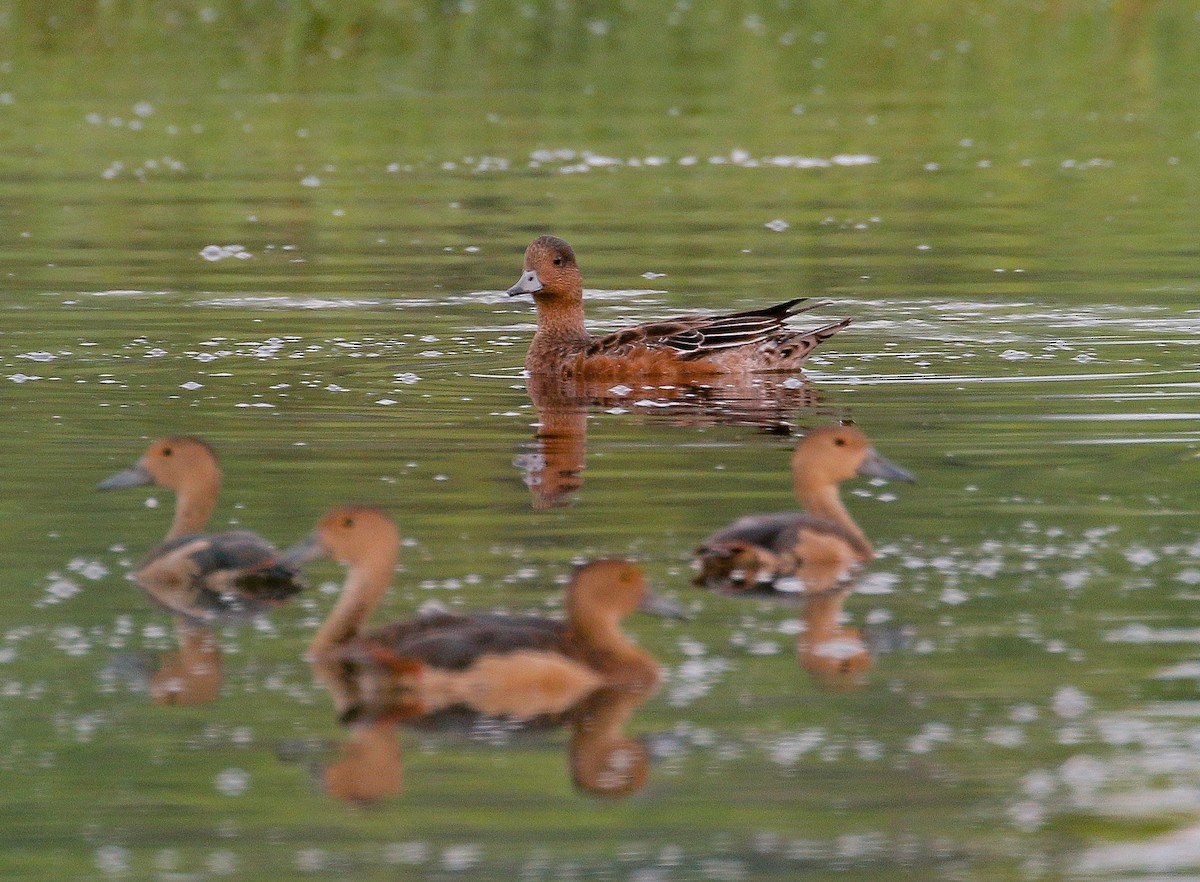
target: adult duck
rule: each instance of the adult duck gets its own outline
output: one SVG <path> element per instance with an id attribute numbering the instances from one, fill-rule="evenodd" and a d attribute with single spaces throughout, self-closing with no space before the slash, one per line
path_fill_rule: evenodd
<path id="1" fill-rule="evenodd" d="M 483 714 L 521 719 L 565 711 L 599 688 L 653 689 L 660 677 L 660 667 L 651 655 L 622 632 L 621 620 L 637 609 L 668 614 L 676 612 L 649 591 L 640 567 L 624 560 L 597 560 L 577 569 L 566 591 L 566 620 L 488 612 L 466 614 L 436 613 L 365 631 L 363 626 L 388 589 L 397 562 L 399 535 L 392 518 L 370 506 L 341 506 L 325 515 L 309 538 L 288 552 L 285 559 L 294 564 L 329 555 L 347 566 L 347 575 L 340 597 L 310 643 L 309 656 L 327 684 L 336 682 L 335 703 L 344 721 L 367 713 L 377 717 L 380 704 L 394 706 L 396 718 L 464 704 Z M 357 675 L 346 678 L 347 666 Z"/>
<path id="2" fill-rule="evenodd" d="M 826 590 L 833 582 L 827 574 L 843 577 L 875 556 L 869 540 L 851 517 L 840 497 L 839 483 L 856 476 L 913 482 L 913 475 L 879 455 L 863 432 L 850 424 L 809 429 L 797 444 L 792 459 L 794 489 L 805 511 L 745 516 L 709 536 L 696 550 L 699 568 L 695 584 L 736 593 L 751 591 L 784 594 L 798 590 Z M 816 570 L 825 575 L 812 585 L 805 585 L 805 576 Z"/>
<path id="3" fill-rule="evenodd" d="M 766 308 L 716 316 L 683 316 L 634 326 L 598 337 L 590 335 L 584 325 L 583 285 L 574 250 L 564 239 L 543 235 L 532 242 L 525 252 L 523 274 L 507 292 L 511 296 L 530 294 L 535 300 L 538 326 L 524 362 L 530 374 L 546 373 L 597 378 L 640 377 L 683 378 L 722 373 L 796 370 L 816 346 L 851 324 L 848 318 L 811 331 L 797 331 L 784 325 L 787 318 L 821 304 L 798 307 L 804 297 Z"/>
<path id="4" fill-rule="evenodd" d="M 222 477 L 218 459 L 210 445 L 195 436 L 174 436 L 153 441 L 133 467 L 110 476 L 97 486 L 103 491 L 155 485 L 174 491 L 176 501 L 173 521 L 162 543 L 143 558 L 133 575 L 135 581 L 155 602 L 197 624 L 253 615 L 275 606 L 301 590 L 295 569 L 280 564 L 278 549 L 262 537 L 245 529 L 210 533 L 203 532 L 216 506 Z"/>

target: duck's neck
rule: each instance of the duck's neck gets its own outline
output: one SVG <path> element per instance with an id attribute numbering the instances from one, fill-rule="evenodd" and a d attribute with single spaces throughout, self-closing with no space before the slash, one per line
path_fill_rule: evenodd
<path id="1" fill-rule="evenodd" d="M 830 483 L 816 484 L 799 480 L 796 483 L 796 493 L 806 510 L 810 513 L 836 523 L 854 539 L 855 551 L 862 561 L 868 561 L 874 557 L 873 549 L 867 537 L 850 516 L 842 501 L 836 484 Z"/>
<path id="2" fill-rule="evenodd" d="M 537 360 L 576 353 L 587 346 L 592 340 L 585 327 L 583 302 L 581 294 L 578 298 L 546 300 L 535 299 L 538 321 L 538 326 L 529 351 L 529 358 Z"/>
<path id="3" fill-rule="evenodd" d="M 184 535 L 200 532 L 205 528 L 215 508 L 220 488 L 220 475 L 204 475 L 176 489 L 176 503 L 173 521 L 164 541 L 169 541 Z"/>
<path id="4" fill-rule="evenodd" d="M 660 677 L 660 667 L 651 654 L 633 642 L 622 630 L 618 619 L 608 616 L 573 616 L 570 628 L 571 635 L 583 646 L 589 663 L 606 676 L 610 684 L 631 687 L 651 687 L 657 684 Z"/>
<path id="5" fill-rule="evenodd" d="M 309 646 L 310 658 L 318 658 L 324 653 L 356 638 L 389 587 L 396 563 L 396 555 L 394 553 L 351 566 L 340 595 L 329 615 L 317 631 Z"/>

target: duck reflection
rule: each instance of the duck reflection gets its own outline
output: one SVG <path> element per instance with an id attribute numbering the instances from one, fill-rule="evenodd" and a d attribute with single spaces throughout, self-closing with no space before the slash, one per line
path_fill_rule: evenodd
<path id="1" fill-rule="evenodd" d="M 845 691 L 861 688 L 866 682 L 866 674 L 873 664 L 872 652 L 858 629 L 844 626 L 844 605 L 854 588 L 853 584 L 843 583 L 805 596 L 802 617 L 804 628 L 797 636 L 797 657 L 816 685 L 825 689 Z"/>
<path id="2" fill-rule="evenodd" d="M 870 542 L 842 504 L 838 487 L 842 481 L 858 476 L 907 481 L 915 480 L 911 474 L 883 458 L 860 430 L 848 424 L 811 429 L 799 440 L 792 458 L 794 490 L 806 511 L 747 515 L 709 536 L 696 550 L 698 572 L 694 584 L 732 593 L 786 593 L 807 590 L 805 579 L 815 573 L 828 573 L 844 579 L 875 555 Z"/>
<path id="3" fill-rule="evenodd" d="M 657 661 L 623 632 L 620 621 L 637 609 L 675 616 L 679 611 L 650 592 L 640 567 L 623 560 L 596 560 L 578 569 L 566 591 L 566 620 L 495 613 L 435 613 L 364 632 L 362 627 L 389 587 L 398 555 L 399 536 L 393 520 L 376 508 L 345 505 L 326 514 L 310 538 L 287 553 L 289 561 L 297 563 L 328 555 L 348 567 L 342 594 L 308 647 L 314 673 L 331 695 L 340 721 L 352 728 L 339 759 L 324 771 L 325 786 L 339 798 L 367 802 L 398 792 L 402 785 L 401 750 L 394 724 L 433 730 L 520 731 L 565 726 L 570 732 L 568 752 L 574 783 L 592 793 L 619 797 L 643 786 L 649 763 L 642 745 L 622 734 L 627 718 L 656 690 L 661 674 Z"/>
<path id="4" fill-rule="evenodd" d="M 177 498 L 172 524 L 161 544 L 145 556 L 131 576 L 154 605 L 174 614 L 179 651 L 161 655 L 157 669 L 148 676 L 149 695 L 156 703 L 189 705 L 212 701 L 218 696 L 221 682 L 221 656 L 212 626 L 245 620 L 274 609 L 302 589 L 296 570 L 281 561 L 277 549 L 260 535 L 244 530 L 203 533 L 217 502 L 222 475 L 216 454 L 205 441 L 192 436 L 176 436 L 155 440 L 132 467 L 108 477 L 97 486 L 100 491 L 155 485 L 172 490 Z"/>
<path id="5" fill-rule="evenodd" d="M 683 383 L 660 384 L 639 382 L 621 383 L 567 376 L 535 374 L 528 377 L 527 390 L 539 418 L 531 451 L 519 455 L 513 463 L 526 474 L 524 479 L 533 496 L 533 508 L 565 506 L 582 486 L 586 452 L 587 421 L 590 413 L 599 411 L 630 410 L 683 426 L 749 426 L 776 433 L 790 433 L 790 421 L 797 411 L 816 408 L 821 398 L 803 377 L 796 375 L 747 374 L 717 375 Z"/>

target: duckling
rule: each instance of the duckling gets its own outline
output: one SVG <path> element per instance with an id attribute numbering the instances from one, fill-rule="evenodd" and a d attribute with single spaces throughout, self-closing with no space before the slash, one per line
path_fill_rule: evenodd
<path id="1" fill-rule="evenodd" d="M 836 573 L 844 577 L 874 557 L 873 546 L 842 504 L 838 489 L 839 482 L 858 476 L 913 482 L 913 475 L 882 457 L 860 430 L 848 424 L 811 429 L 798 442 L 792 460 L 794 488 L 805 512 L 748 515 L 709 536 L 696 550 L 699 571 L 694 584 L 736 593 L 751 591 L 782 594 L 814 588 L 803 584 L 806 572 Z M 826 590 L 833 582 L 825 576 L 815 590 Z"/>
<path id="2" fill-rule="evenodd" d="M 161 544 L 146 555 L 133 574 L 134 580 L 153 600 L 191 622 L 204 623 L 220 619 L 246 617 L 277 605 L 302 589 L 295 570 L 280 563 L 278 550 L 260 535 L 244 530 L 202 533 L 215 508 L 221 481 L 221 470 L 214 450 L 203 440 L 190 436 L 173 436 L 153 441 L 134 466 L 107 478 L 96 487 L 104 491 L 150 485 L 162 486 L 175 492 L 176 504 L 172 524 Z"/>
<path id="3" fill-rule="evenodd" d="M 798 298 L 770 307 L 718 316 L 684 316 L 635 326 L 595 338 L 585 329 L 582 278 L 573 248 L 562 238 L 541 235 L 526 248 L 522 277 L 506 292 L 510 296 L 529 294 L 534 298 L 539 325 L 526 356 L 525 367 L 531 374 L 546 373 L 594 378 L 644 377 L 688 378 L 707 374 L 796 370 L 817 345 L 850 325 L 849 318 L 806 332 L 792 330 L 783 324 L 789 317 L 822 304 L 797 307 L 805 298 Z"/>
<path id="4" fill-rule="evenodd" d="M 567 620 L 486 612 L 467 614 L 436 613 L 363 632 L 363 625 L 388 589 L 398 556 L 399 535 L 393 520 L 375 507 L 350 505 L 336 508 L 323 517 L 311 536 L 284 555 L 292 565 L 328 555 L 347 565 L 347 577 L 340 597 L 309 645 L 310 658 L 327 684 L 336 681 L 335 700 L 344 721 L 386 704 L 396 705 L 398 714 L 421 714 L 456 705 L 467 705 L 483 714 L 521 719 L 564 711 L 600 687 L 653 688 L 661 677 L 658 662 L 622 632 L 619 622 L 637 608 L 669 615 L 679 613 L 649 591 L 640 567 L 624 560 L 597 560 L 578 569 L 566 591 Z M 347 666 L 359 675 L 349 683 L 345 675 Z"/>

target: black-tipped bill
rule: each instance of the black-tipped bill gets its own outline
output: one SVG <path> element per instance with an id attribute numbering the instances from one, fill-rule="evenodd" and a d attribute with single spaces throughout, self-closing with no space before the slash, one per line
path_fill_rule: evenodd
<path id="1" fill-rule="evenodd" d="M 537 274 L 535 270 L 528 270 L 522 274 L 518 282 L 508 289 L 506 293 L 510 296 L 515 296 L 525 294 L 533 294 L 542 290 L 544 286 Z"/>
<path id="2" fill-rule="evenodd" d="M 304 539 L 282 552 L 278 559 L 278 563 L 288 568 L 297 569 L 309 562 L 328 556 L 330 552 L 322 540 L 319 532 L 315 531 Z"/>
<path id="3" fill-rule="evenodd" d="M 150 485 L 155 483 L 153 476 L 142 466 L 138 464 L 128 469 L 112 475 L 100 482 L 95 489 L 103 491 Z"/>
<path id="4" fill-rule="evenodd" d="M 858 475 L 864 477 L 873 477 L 896 481 L 915 482 L 915 476 L 906 470 L 892 463 L 883 457 L 873 447 L 868 450 L 867 456 L 857 470 Z"/>

